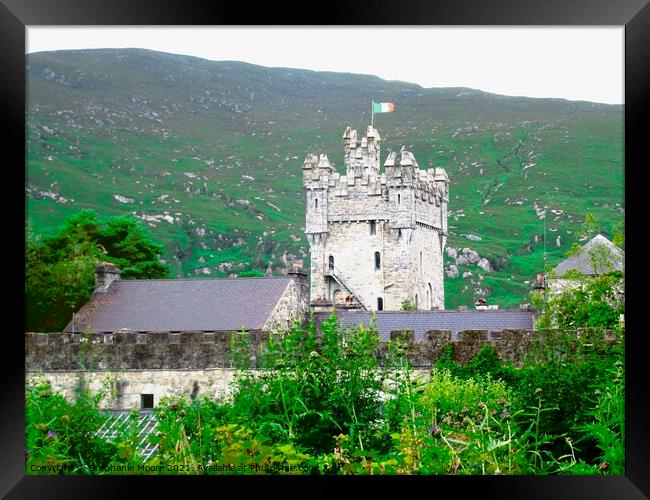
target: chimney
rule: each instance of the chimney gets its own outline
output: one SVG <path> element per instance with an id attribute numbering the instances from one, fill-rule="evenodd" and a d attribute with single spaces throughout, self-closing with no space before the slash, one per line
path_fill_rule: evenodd
<path id="1" fill-rule="evenodd" d="M 95 292 L 106 292 L 113 281 L 120 278 L 120 271 L 113 263 L 103 262 L 97 265 L 95 275 Z"/>
<path id="2" fill-rule="evenodd" d="M 299 283 L 305 283 L 306 285 L 307 279 L 307 274 L 300 263 L 294 263 L 291 268 L 291 269 L 286 273 Z"/>

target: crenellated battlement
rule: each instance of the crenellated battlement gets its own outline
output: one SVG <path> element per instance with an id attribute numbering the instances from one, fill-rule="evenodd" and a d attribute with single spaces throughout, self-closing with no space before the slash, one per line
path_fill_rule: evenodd
<path id="1" fill-rule="evenodd" d="M 306 193 L 306 232 L 311 252 L 311 298 L 336 304 L 353 296 L 353 303 L 365 309 L 397 310 L 406 299 L 417 304 L 420 296 L 424 302 L 417 305 L 419 309 L 444 308 L 442 256 L 447 236 L 447 207 L 449 199 L 449 179 L 443 168 L 420 169 L 414 154 L 404 149 L 388 153 L 382 173 L 380 165 L 381 137 L 374 127 L 368 125 L 365 137 L 359 137 L 356 130 L 348 126 L 342 136 L 345 172 L 337 172 L 325 155 L 308 154 L 303 164 L 303 183 Z"/>
<path id="2" fill-rule="evenodd" d="M 245 335 L 248 341 L 251 366 L 255 367 L 257 357 L 267 344 L 269 332 L 199 332 L 195 331 L 177 332 L 120 332 L 92 334 L 46 333 L 25 333 L 26 372 L 50 372 L 87 370 L 94 371 L 194 369 L 233 368 L 231 360 L 232 336 Z M 383 339 L 379 346 L 378 359 L 382 359 L 387 349 L 387 341 L 401 338 L 406 344 L 408 355 L 415 368 L 431 368 L 440 356 L 445 345 L 450 343 L 454 348 L 454 359 L 463 364 L 468 363 L 485 344 L 492 345 L 502 359 L 517 362 L 534 347 L 542 343 L 551 344 L 559 353 L 567 347 L 561 337 L 569 332 L 553 330 L 504 330 L 500 331 L 478 330 L 463 330 L 454 339 L 449 330 L 429 330 L 420 338 L 416 339 L 412 330 L 398 330 L 389 332 L 389 338 Z M 618 335 L 613 331 L 595 331 L 584 329 L 572 332 L 576 339 L 584 339 L 585 348 L 590 348 L 599 339 L 607 343 L 614 343 Z"/>

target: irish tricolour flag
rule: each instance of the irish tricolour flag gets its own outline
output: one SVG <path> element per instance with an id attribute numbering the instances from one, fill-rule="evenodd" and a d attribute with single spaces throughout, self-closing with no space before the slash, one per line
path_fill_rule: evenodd
<path id="1" fill-rule="evenodd" d="M 395 109 L 395 105 L 392 103 L 377 103 L 373 102 L 372 104 L 373 108 L 373 113 L 380 113 L 393 112 Z"/>

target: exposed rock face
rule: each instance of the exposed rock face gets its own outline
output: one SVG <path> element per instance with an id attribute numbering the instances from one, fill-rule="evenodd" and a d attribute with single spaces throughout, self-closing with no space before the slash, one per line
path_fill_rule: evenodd
<path id="1" fill-rule="evenodd" d="M 494 270 L 489 260 L 485 258 L 481 258 L 477 264 L 480 267 L 485 271 L 488 272 L 493 272 Z"/>
<path id="2" fill-rule="evenodd" d="M 468 277 L 473 276 L 472 272 L 470 271 L 465 271 L 467 272 L 463 272 L 463 278 L 467 278 Z"/>
<path id="3" fill-rule="evenodd" d="M 476 235 L 470 234 L 466 234 L 465 237 L 471 241 L 481 241 L 482 239 L 482 238 Z"/>
<path id="4" fill-rule="evenodd" d="M 458 278 L 459 274 L 458 268 L 454 265 L 452 264 L 447 267 L 446 272 L 448 278 L 452 278 L 453 279 Z"/>
<path id="5" fill-rule="evenodd" d="M 446 250 L 447 255 L 452 259 L 456 259 L 457 257 L 457 251 L 455 248 L 451 247 L 447 247 Z"/>
<path id="6" fill-rule="evenodd" d="M 456 264 L 459 265 L 476 264 L 481 260 L 480 255 L 475 251 L 466 247 L 462 249 L 462 254 L 456 258 Z"/>

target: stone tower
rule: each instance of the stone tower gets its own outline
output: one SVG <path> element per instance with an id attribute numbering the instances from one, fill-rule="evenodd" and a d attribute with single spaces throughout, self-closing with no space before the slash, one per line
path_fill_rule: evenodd
<path id="1" fill-rule="evenodd" d="M 447 213 L 449 180 L 443 168 L 420 170 L 414 157 L 409 151 L 391 152 L 384 163 L 384 173 L 380 172 L 380 137 L 377 130 L 368 125 L 365 137 L 359 138 L 356 131 L 348 127 L 343 135 L 345 173 L 341 175 L 332 168 L 326 155 L 309 154 L 303 164 L 303 184 L 306 191 L 306 233 L 310 247 L 311 265 L 310 297 L 312 305 L 345 307 L 372 310 L 399 310 L 405 300 L 409 300 L 421 310 L 444 309 L 443 257 L 447 234 Z"/>

